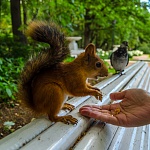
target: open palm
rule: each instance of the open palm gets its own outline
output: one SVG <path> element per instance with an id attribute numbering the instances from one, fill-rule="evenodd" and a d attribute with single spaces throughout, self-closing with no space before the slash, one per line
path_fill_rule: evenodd
<path id="1" fill-rule="evenodd" d="M 113 100 L 122 100 L 121 102 L 108 105 L 99 106 L 95 105 L 86 105 L 80 108 L 80 110 L 79 110 L 82 115 L 94 118 L 111 124 L 121 126 L 128 127 L 132 127 L 145 125 L 150 123 L 150 97 L 149 93 L 141 89 L 130 89 L 121 92 L 113 93 L 110 94 L 110 98 Z"/>

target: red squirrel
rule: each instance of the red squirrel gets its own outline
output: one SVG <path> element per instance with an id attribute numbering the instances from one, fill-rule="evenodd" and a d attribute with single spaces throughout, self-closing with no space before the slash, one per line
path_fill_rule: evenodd
<path id="1" fill-rule="evenodd" d="M 108 75 L 108 70 L 103 61 L 96 54 L 96 49 L 95 45 L 91 43 L 85 48 L 85 52 L 81 53 L 76 59 L 68 63 L 64 63 L 63 61 L 70 53 L 69 49 L 68 42 L 65 35 L 57 25 L 53 23 L 44 22 L 40 21 L 34 21 L 29 24 L 27 31 L 27 35 L 31 37 L 34 40 L 41 42 L 47 43 L 51 46 L 44 50 L 34 56 L 27 61 L 21 73 L 20 78 L 18 85 L 18 98 L 32 110 L 38 114 L 47 114 L 49 118 L 52 122 L 62 122 L 66 124 L 77 124 L 78 120 L 70 115 L 62 116 L 58 116 L 58 114 L 61 109 L 66 109 L 73 110 L 75 106 L 65 103 L 66 98 L 68 95 L 73 96 L 85 96 L 89 95 L 94 96 L 98 99 L 102 100 L 102 94 L 98 88 L 92 86 L 86 82 L 87 78 L 94 78 L 98 76 L 103 77 Z"/>

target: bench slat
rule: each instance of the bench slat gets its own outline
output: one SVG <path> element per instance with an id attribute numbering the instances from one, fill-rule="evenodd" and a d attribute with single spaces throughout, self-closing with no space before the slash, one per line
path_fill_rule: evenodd
<path id="1" fill-rule="evenodd" d="M 96 87 L 100 88 L 104 94 L 103 103 L 90 96 L 73 98 L 67 102 L 77 107 L 72 112 L 61 110 L 59 115 L 63 115 L 68 114 L 72 115 L 77 118 L 79 122 L 76 126 L 70 125 L 66 125 L 62 123 L 51 123 L 48 119 L 44 118 L 40 119 L 37 119 L 20 129 L 8 136 L 1 140 L 0 141 L 0 150 L 6 150 L 25 149 L 27 150 L 32 149 L 41 150 L 50 149 L 48 150 L 57 149 L 63 150 L 68 149 L 73 146 L 77 139 L 82 133 L 89 129 L 90 133 L 93 128 L 95 132 L 97 132 L 108 141 L 112 141 L 113 137 L 117 131 L 118 127 L 110 125 L 106 125 L 104 128 L 100 127 L 104 123 L 99 123 L 91 126 L 95 121 L 82 116 L 78 112 L 80 107 L 87 104 L 99 104 L 97 105 L 107 104 L 110 102 L 109 93 L 125 89 L 139 86 L 143 87 L 143 86 L 147 87 L 148 85 L 147 81 L 150 80 L 148 72 L 148 67 L 147 63 L 140 61 L 130 66 L 125 69 L 125 75 L 119 76 L 120 75 L 115 75 L 97 84 Z M 108 148 L 108 143 L 106 146 L 106 142 L 102 140 L 101 144 Z M 80 141 L 75 147 L 81 143 L 82 147 L 87 146 L 82 143 L 83 140 Z M 99 142 L 100 137 L 95 137 Z M 113 136 L 106 136 L 106 132 L 109 135 Z M 88 133 L 87 135 L 82 139 L 87 138 Z"/>
<path id="2" fill-rule="evenodd" d="M 87 129 L 90 124 L 87 120 L 88 119 L 84 117 L 86 120 L 86 122 L 83 121 L 83 117 L 78 114 L 78 108 L 75 108 L 77 109 L 73 111 L 69 114 L 73 114 L 78 120 L 79 121 L 76 127 L 75 127 L 71 125 L 68 126 L 62 123 L 57 123 L 52 127 L 46 130 L 47 131 L 43 133 L 37 137 L 21 149 L 27 149 L 32 148 L 33 144 L 35 148 L 35 144 L 37 146 L 36 149 L 38 150 L 39 147 L 41 147 L 44 149 L 61 149 L 63 146 L 63 149 L 67 149 L 72 146 L 76 139 L 80 136 L 81 132 L 83 132 Z M 141 66 L 139 64 L 138 67 L 134 68 L 134 70 L 130 70 L 129 69 L 128 74 L 121 76 L 116 80 L 109 84 L 108 86 L 104 87 L 104 89 L 109 89 L 109 92 L 106 93 L 108 93 L 114 90 L 115 91 L 117 90 L 116 87 L 121 89 L 128 81 L 143 65 L 142 63 Z M 96 98 L 91 97 L 80 106 L 87 104 L 101 104 L 105 102 L 101 102 L 94 99 Z M 137 73 L 139 73 L 141 77 L 141 73 L 142 71 L 144 75 L 144 73 L 146 69 L 146 65 L 145 64 L 144 67 Z M 56 134 L 56 136 L 51 138 L 50 135 L 53 135 Z M 105 98 L 106 97 L 108 98 L 108 94 L 107 96 L 104 97 L 104 101 L 106 101 Z M 65 145 L 65 143 L 67 140 L 67 145 Z M 124 78 L 124 82 L 122 82 L 123 80 Z M 41 138 L 40 139 L 40 140 L 37 139 Z M 86 123 L 86 127 L 85 125 Z M 109 87 L 111 88 L 108 88 Z M 73 134 L 70 134 L 71 133 Z"/>
<path id="3" fill-rule="evenodd" d="M 126 128 L 121 128 L 123 127 L 118 128 L 118 127 L 112 125 L 106 124 L 106 126 L 104 128 L 100 126 L 96 126 L 98 125 L 92 127 L 83 138 L 75 147 L 74 150 L 84 149 L 85 147 L 87 148 L 88 146 L 88 149 L 97 150 L 100 148 L 103 149 L 108 149 L 108 147 L 111 143 L 113 138 L 113 141 L 115 141 L 115 145 L 114 143 L 113 147 L 109 148 L 110 150 L 114 149 L 118 149 L 120 141 L 123 146 L 124 146 L 125 142 L 124 144 L 125 141 L 122 141 L 123 137 L 123 134 L 126 133 Z M 129 87 L 134 88 L 135 88 L 135 84 L 134 84 L 135 82 L 137 86 L 141 79 L 145 80 L 147 76 L 145 75 L 149 75 L 149 71 L 145 70 L 142 72 L 141 70 L 139 74 L 138 74 L 131 80 L 134 82 L 131 82 L 132 84 L 133 85 L 129 84 L 124 88 L 128 89 Z M 108 134 L 110 130 L 113 130 L 115 133 L 117 130 L 118 134 L 117 133 L 114 138 L 114 135 L 115 134 Z M 144 88 L 141 86 L 139 86 L 139 88 Z M 127 148 L 125 145 L 125 149 L 127 150 Z M 124 148 L 119 148 L 120 149 L 122 150 Z M 91 135 L 93 135 L 92 137 L 91 139 Z M 97 129 L 98 127 L 99 129 L 99 130 Z M 95 132 L 96 131 L 98 132 Z"/>
<path id="4" fill-rule="evenodd" d="M 49 120 L 42 118 L 44 119 L 37 119 L 33 121 L 24 127 L 20 129 L 8 136 L 1 140 L 0 141 L 0 149 L 11 149 L 13 150 L 18 149 L 25 144 L 31 140 L 52 125 L 52 121 L 51 123 Z M 71 105 L 72 104 L 76 107 L 89 98 L 91 96 L 87 96 L 85 97 L 72 98 L 72 100 L 68 102 L 70 103 L 71 101 Z M 106 81 L 102 81 L 99 85 L 98 83 L 100 89 L 104 87 L 108 84 L 112 82 L 119 77 L 118 75 L 114 75 L 114 76 L 110 78 Z M 139 62 L 136 63 L 126 69 L 125 72 L 126 72 L 130 69 L 139 64 Z M 70 111 L 62 111 L 61 110 L 60 115 L 65 115 L 65 114 Z"/>

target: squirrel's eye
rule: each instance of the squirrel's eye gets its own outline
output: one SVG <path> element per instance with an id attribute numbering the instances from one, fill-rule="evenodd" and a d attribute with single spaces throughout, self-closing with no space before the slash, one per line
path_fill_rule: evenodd
<path id="1" fill-rule="evenodd" d="M 101 67 L 101 63 L 99 62 L 97 62 L 96 65 L 96 67 L 100 68 Z"/>

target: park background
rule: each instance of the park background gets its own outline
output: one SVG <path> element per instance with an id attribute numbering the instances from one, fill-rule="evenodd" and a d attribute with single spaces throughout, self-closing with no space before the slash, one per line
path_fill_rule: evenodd
<path id="1" fill-rule="evenodd" d="M 35 118 L 25 108 L 20 107 L 20 101 L 16 99 L 17 85 L 18 79 L 25 62 L 33 52 L 39 52 L 45 45 L 41 43 L 37 43 L 26 37 L 25 34 L 26 29 L 29 23 L 34 20 L 39 20 L 54 21 L 63 29 L 67 36 L 72 37 L 83 37 L 78 43 L 78 48 L 84 49 L 88 43 L 94 43 L 98 49 L 98 53 L 102 59 L 109 59 L 109 57 L 114 45 L 119 45 L 123 41 L 129 41 L 129 50 L 130 60 L 133 60 L 134 56 L 140 56 L 149 59 L 150 49 L 149 51 L 150 43 L 150 1 L 145 2 L 138 0 L 97 0 L 93 1 L 89 0 L 34 0 L 30 1 L 26 0 L 1 0 L 0 3 L 0 70 L 0 132 L 0 139 L 29 122 Z M 69 62 L 70 58 L 68 58 Z"/>

